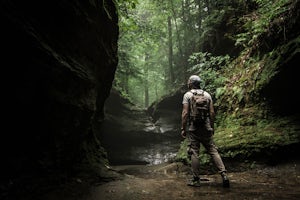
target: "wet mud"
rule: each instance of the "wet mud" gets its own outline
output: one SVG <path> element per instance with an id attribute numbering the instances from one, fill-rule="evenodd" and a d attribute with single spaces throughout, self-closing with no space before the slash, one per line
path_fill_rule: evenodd
<path id="1" fill-rule="evenodd" d="M 271 166 L 262 165 L 250 170 L 238 172 L 228 172 L 230 183 L 230 188 L 222 188 L 222 180 L 219 174 L 203 174 L 201 177 L 201 187 L 195 187 L 187 186 L 187 181 L 191 176 L 189 172 L 189 167 L 178 163 L 168 163 L 150 166 L 142 165 L 125 165 L 111 167 L 114 170 L 124 175 L 121 179 L 90 187 L 89 192 L 82 195 L 78 195 L 68 196 L 66 193 L 63 198 L 61 193 L 54 195 L 50 199 L 70 199 L 93 200 L 176 200 L 217 199 L 257 200 L 264 199 L 300 199 L 300 162 L 297 161 Z"/>

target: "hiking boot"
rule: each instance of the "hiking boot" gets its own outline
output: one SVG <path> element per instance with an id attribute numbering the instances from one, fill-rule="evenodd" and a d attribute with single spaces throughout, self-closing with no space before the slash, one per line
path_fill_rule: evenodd
<path id="1" fill-rule="evenodd" d="M 200 187 L 200 179 L 195 177 L 194 178 L 190 180 L 187 184 L 188 186 L 199 187 Z"/>
<path id="2" fill-rule="evenodd" d="M 222 172 L 221 174 L 223 182 L 223 187 L 225 188 L 229 188 L 230 186 L 229 180 L 225 172 Z"/>

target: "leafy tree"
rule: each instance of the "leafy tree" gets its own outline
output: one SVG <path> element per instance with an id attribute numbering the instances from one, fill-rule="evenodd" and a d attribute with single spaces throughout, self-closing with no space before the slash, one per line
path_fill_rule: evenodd
<path id="1" fill-rule="evenodd" d="M 216 52 L 215 48 L 220 39 L 223 35 L 218 31 L 228 15 L 231 11 L 230 7 L 236 6 L 240 1 L 232 1 L 228 2 L 207 0 L 133 0 L 119 1 L 120 7 L 119 11 L 120 19 L 119 23 L 120 27 L 119 52 L 119 66 L 116 75 L 116 86 L 134 101 L 143 107 L 147 107 L 150 103 L 171 92 L 185 83 L 189 75 L 195 69 L 195 65 L 188 61 L 190 56 L 197 52 L 208 52 L 212 54 Z"/>

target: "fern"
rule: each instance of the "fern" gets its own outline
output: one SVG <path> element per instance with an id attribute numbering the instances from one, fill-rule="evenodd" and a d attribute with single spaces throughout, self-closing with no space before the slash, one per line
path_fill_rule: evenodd
<path id="1" fill-rule="evenodd" d="M 257 0 L 255 1 L 259 6 L 258 10 L 250 15 L 246 15 L 238 21 L 243 24 L 242 27 L 244 28 L 244 32 L 240 33 L 236 35 L 236 39 L 235 45 L 237 46 L 250 47 L 258 43 L 261 35 L 269 31 L 269 28 L 272 21 L 279 17 L 288 10 L 287 3 L 292 1 L 290 0 L 279 0 L 275 1 L 265 0 Z"/>

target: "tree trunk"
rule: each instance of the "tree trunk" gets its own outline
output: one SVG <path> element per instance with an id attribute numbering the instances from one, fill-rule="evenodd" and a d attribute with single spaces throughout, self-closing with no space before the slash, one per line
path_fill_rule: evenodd
<path id="1" fill-rule="evenodd" d="M 178 43 L 178 47 L 180 58 L 180 60 L 183 60 L 184 55 L 183 54 L 183 50 L 182 43 L 180 37 L 180 35 L 177 23 L 177 15 L 175 10 L 174 7 L 173 1 L 171 0 L 171 7 L 173 15 L 175 26 L 177 39 Z"/>
<path id="2" fill-rule="evenodd" d="M 149 67 L 148 65 L 149 55 L 147 52 L 145 55 L 145 63 L 144 78 L 144 105 L 146 109 L 149 105 L 149 86 L 148 75 Z"/>
<path id="3" fill-rule="evenodd" d="M 184 28 L 183 33 L 184 37 L 183 44 L 183 49 L 186 51 L 183 53 L 182 62 L 181 60 L 182 64 L 181 64 L 183 67 L 183 79 L 186 80 L 188 76 L 187 71 L 188 71 L 187 54 L 187 47 L 188 45 L 187 40 L 189 37 L 189 31 L 187 30 L 191 29 L 189 27 L 189 16 L 190 12 L 189 11 L 190 1 L 188 0 L 184 1 L 182 1 L 182 20 L 184 24 L 183 26 Z"/>
<path id="4" fill-rule="evenodd" d="M 168 38 L 169 54 L 168 58 L 169 62 L 169 66 L 170 82 L 170 86 L 171 86 L 173 82 L 174 84 L 174 78 L 173 61 L 173 48 L 172 33 L 172 29 L 171 18 L 169 15 L 168 20 Z"/>
<path id="5" fill-rule="evenodd" d="M 201 32 L 202 18 L 202 11 L 203 9 L 201 4 L 201 0 L 197 0 L 198 10 L 198 32 L 199 38 L 201 36 Z"/>

